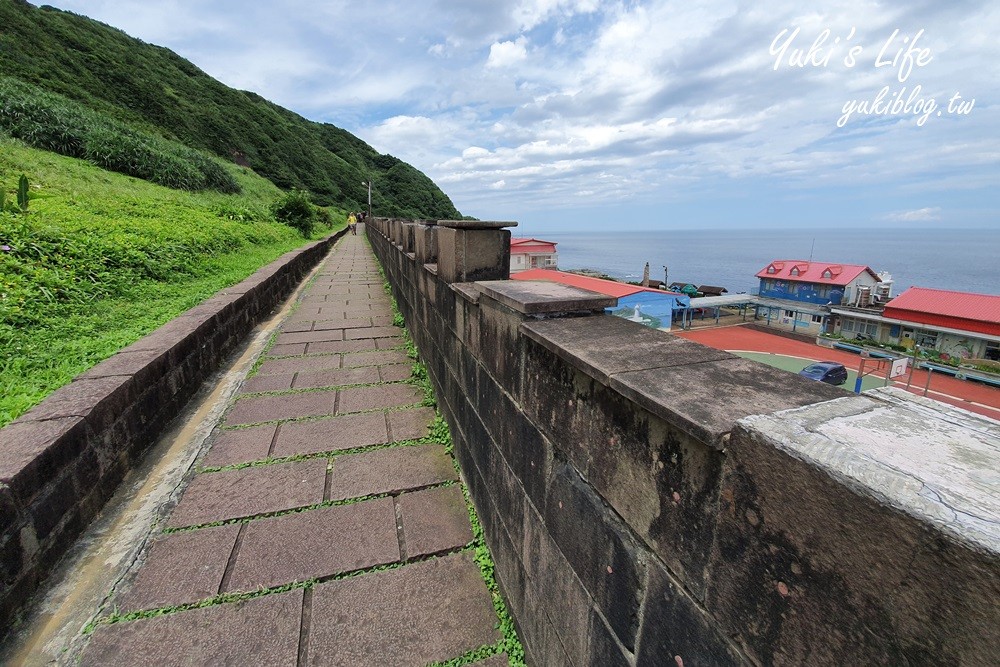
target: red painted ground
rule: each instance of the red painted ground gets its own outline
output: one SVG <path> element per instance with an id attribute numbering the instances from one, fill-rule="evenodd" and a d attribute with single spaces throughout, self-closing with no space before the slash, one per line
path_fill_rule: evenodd
<path id="1" fill-rule="evenodd" d="M 718 328 L 676 332 L 680 336 L 717 349 L 769 352 L 806 358 L 818 361 L 837 361 L 856 371 L 861 360 L 858 355 L 843 351 L 825 348 L 819 346 L 749 329 L 741 325 Z M 928 397 L 996 419 L 1000 419 L 1000 389 L 974 382 L 960 380 L 940 374 L 933 374 Z M 927 379 L 927 371 L 919 370 L 914 373 L 909 391 L 921 395 Z M 906 381 L 905 376 L 902 383 L 894 381 L 894 386 L 905 389 Z M 878 377 L 884 377 L 884 373 L 878 373 Z"/>

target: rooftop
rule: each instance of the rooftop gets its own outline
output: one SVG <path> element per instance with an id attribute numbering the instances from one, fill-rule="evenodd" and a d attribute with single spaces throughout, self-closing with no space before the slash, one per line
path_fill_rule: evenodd
<path id="1" fill-rule="evenodd" d="M 793 260 L 775 260 L 771 262 L 755 275 L 759 278 L 769 278 L 802 282 L 846 286 L 866 272 L 876 281 L 880 280 L 878 276 L 869 266 L 791 259 Z"/>
<path id="2" fill-rule="evenodd" d="M 555 242 L 548 241 L 532 238 L 511 238 L 510 245 L 512 252 L 526 252 L 542 250 L 554 252 L 556 244 Z"/>
<path id="3" fill-rule="evenodd" d="M 917 287 L 911 287 L 885 305 L 887 311 L 896 311 L 903 310 L 991 323 L 1000 325 L 1000 296 Z M 890 312 L 885 313 L 890 316 Z"/>
<path id="4" fill-rule="evenodd" d="M 549 269 L 533 269 L 510 275 L 512 280 L 545 280 L 584 289 L 619 298 L 642 292 L 650 292 L 658 294 L 675 294 L 664 290 L 647 288 L 609 280 Z"/>

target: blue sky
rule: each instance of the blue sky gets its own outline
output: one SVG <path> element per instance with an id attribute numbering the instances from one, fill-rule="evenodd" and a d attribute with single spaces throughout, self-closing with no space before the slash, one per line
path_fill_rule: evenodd
<path id="1" fill-rule="evenodd" d="M 557 0 L 219 1 L 181 0 L 48 0 L 50 4 L 103 21 L 143 40 L 171 48 L 226 84 L 258 93 L 313 120 L 333 123 L 423 170 L 445 190 L 463 213 L 485 219 L 519 220 L 522 233 L 601 228 L 908 227 L 915 226 L 1000 228 L 1000 3 L 955 1 L 796 3 Z M 853 114 L 837 127 L 848 103 L 873 101 L 884 87 L 886 102 L 901 98 L 898 113 Z M 947 109 L 955 93 L 975 105 L 965 114 Z"/>

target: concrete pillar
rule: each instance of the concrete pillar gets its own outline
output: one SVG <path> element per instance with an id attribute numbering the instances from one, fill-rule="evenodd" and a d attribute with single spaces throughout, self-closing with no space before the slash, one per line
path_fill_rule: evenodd
<path id="1" fill-rule="evenodd" d="M 393 244 L 399 246 L 401 245 L 402 233 L 402 221 L 393 218 L 390 222 L 390 239 Z"/>
<path id="2" fill-rule="evenodd" d="M 401 242 L 403 253 L 414 253 L 415 243 L 415 238 L 414 231 L 417 223 L 413 221 L 403 221 L 401 227 Z"/>
<path id="3" fill-rule="evenodd" d="M 444 220 L 437 223 L 438 259 L 438 275 L 445 283 L 466 282 L 485 280 L 505 280 L 509 278 L 511 232 L 503 228 L 517 226 L 516 222 Z"/>
<path id="4" fill-rule="evenodd" d="M 415 240 L 414 247 L 414 251 L 418 263 L 423 264 L 436 263 L 438 259 L 437 230 L 437 221 L 422 220 L 414 229 Z"/>

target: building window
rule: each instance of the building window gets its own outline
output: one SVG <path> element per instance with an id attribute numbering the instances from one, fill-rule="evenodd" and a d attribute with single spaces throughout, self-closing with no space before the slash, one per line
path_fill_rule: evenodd
<path id="1" fill-rule="evenodd" d="M 832 278 L 832 272 L 828 269 L 823 272 L 822 276 L 824 279 L 828 279 Z"/>
<path id="2" fill-rule="evenodd" d="M 793 318 L 796 316 L 795 315 L 794 311 L 790 310 L 784 310 L 784 317 L 789 318 Z"/>
<path id="3" fill-rule="evenodd" d="M 830 294 L 830 287 L 824 285 L 818 287 L 817 291 L 817 295 L 821 298 L 828 298 Z"/>
<path id="4" fill-rule="evenodd" d="M 935 332 L 921 331 L 917 331 L 915 335 L 915 340 L 916 344 L 926 348 L 932 348 L 936 347 L 938 340 L 938 334 Z"/>
<path id="5" fill-rule="evenodd" d="M 776 273 L 776 270 L 774 266 L 769 266 L 767 270 L 768 275 L 769 274 L 773 274 Z"/>
<path id="6" fill-rule="evenodd" d="M 993 361 L 1000 361 L 1000 342 L 991 341 L 987 343 L 984 355 L 984 358 Z"/>
<path id="7" fill-rule="evenodd" d="M 857 333 L 866 335 L 873 338 L 877 338 L 879 331 L 879 324 L 874 322 L 870 322 L 858 321 Z"/>
<path id="8" fill-rule="evenodd" d="M 812 315 L 810 320 L 814 323 L 818 324 L 822 322 L 823 318 L 823 316 L 819 315 Z"/>
<path id="9" fill-rule="evenodd" d="M 795 276 L 799 276 L 800 274 L 798 267 L 793 267 L 790 271 L 790 275 Z"/>
<path id="10" fill-rule="evenodd" d="M 844 318 L 842 322 L 842 326 L 841 327 L 842 331 L 849 332 L 849 333 L 854 331 L 855 324 L 855 320 L 850 318 Z"/>

